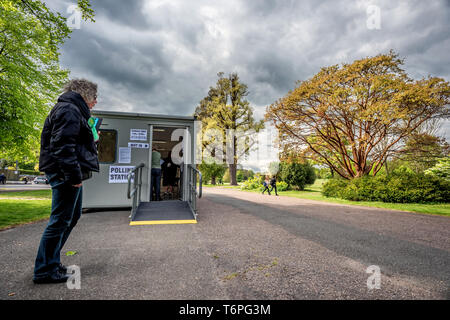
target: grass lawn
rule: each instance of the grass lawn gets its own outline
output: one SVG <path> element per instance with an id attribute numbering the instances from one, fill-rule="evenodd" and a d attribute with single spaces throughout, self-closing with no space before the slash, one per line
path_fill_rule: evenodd
<path id="1" fill-rule="evenodd" d="M 12 192 L 8 192 L 0 193 L 0 230 L 27 223 L 49 218 L 51 207 L 51 190 L 32 190 L 34 191 Z"/>
<path id="2" fill-rule="evenodd" d="M 28 191 L 12 192 L 4 192 L 0 193 L 0 199 L 9 198 L 27 198 L 31 199 L 36 198 L 47 199 L 51 199 L 51 189 L 46 189 L 48 190 L 32 190 Z"/>
<path id="3" fill-rule="evenodd" d="M 355 205 L 388 209 L 421 213 L 446 216 L 450 216 L 450 204 L 427 204 L 405 203 L 390 203 L 378 202 L 360 201 L 362 202 L 345 200 L 337 198 L 327 198 L 321 194 L 322 184 L 327 180 L 323 179 L 317 179 L 314 184 L 306 187 L 304 191 L 297 191 L 293 190 L 287 191 L 279 191 L 278 194 L 280 195 L 312 200 L 351 205 Z M 240 186 L 219 185 L 219 187 L 231 188 L 241 190 Z M 258 190 L 242 190 L 248 192 L 261 192 Z M 211 185 L 204 185 L 207 187 L 215 187 Z"/>

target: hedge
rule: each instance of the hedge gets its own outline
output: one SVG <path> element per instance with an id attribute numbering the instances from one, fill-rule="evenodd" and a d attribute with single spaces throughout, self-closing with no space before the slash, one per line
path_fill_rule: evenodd
<path id="1" fill-rule="evenodd" d="M 351 180 L 339 179 L 330 179 L 323 185 L 322 194 L 327 197 L 335 197 L 355 201 L 377 201 L 395 203 L 409 203 L 450 202 L 450 181 L 437 177 L 424 174 L 417 174 L 402 168 L 389 175 L 371 176 L 367 176 Z"/>

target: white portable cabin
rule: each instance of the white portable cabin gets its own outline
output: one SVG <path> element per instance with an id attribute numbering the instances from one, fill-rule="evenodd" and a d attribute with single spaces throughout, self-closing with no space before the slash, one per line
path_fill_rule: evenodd
<path id="1" fill-rule="evenodd" d="M 92 117 L 103 119 L 100 126 L 100 139 L 98 144 L 100 172 L 93 172 L 92 178 L 83 181 L 83 208 L 105 208 L 132 207 L 131 224 L 196 223 L 196 196 L 201 197 L 201 174 L 196 170 L 194 162 L 196 144 L 195 133 L 195 117 L 162 115 L 92 110 Z M 167 159 L 170 152 L 179 156 L 177 166 L 177 180 L 176 193 L 172 192 L 170 200 L 152 201 L 150 187 L 151 175 L 152 147 L 156 147 L 161 154 L 161 159 Z M 197 177 L 198 173 L 200 178 L 199 192 L 197 192 Z"/>

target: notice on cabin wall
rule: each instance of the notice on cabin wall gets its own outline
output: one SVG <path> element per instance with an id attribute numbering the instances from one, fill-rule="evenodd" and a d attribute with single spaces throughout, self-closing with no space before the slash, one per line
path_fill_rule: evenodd
<path id="1" fill-rule="evenodd" d="M 110 166 L 109 171 L 109 183 L 128 183 L 128 173 L 135 167 L 133 166 Z M 131 181 L 134 182 L 134 180 L 132 177 Z"/>
<path id="2" fill-rule="evenodd" d="M 149 144 L 147 143 L 141 143 L 133 142 L 129 142 L 128 145 L 129 148 L 138 148 L 149 149 Z"/>
<path id="3" fill-rule="evenodd" d="M 147 141 L 147 130 L 145 129 L 130 129 L 130 140 L 145 141 Z"/>
<path id="4" fill-rule="evenodd" d="M 131 148 L 129 147 L 119 147 L 119 163 L 123 163 L 127 164 L 131 163 Z"/>

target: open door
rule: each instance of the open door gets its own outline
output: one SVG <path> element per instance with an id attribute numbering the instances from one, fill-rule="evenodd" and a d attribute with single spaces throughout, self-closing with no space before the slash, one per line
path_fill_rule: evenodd
<path id="1" fill-rule="evenodd" d="M 196 216 L 196 180 L 197 174 L 201 175 L 190 162 L 192 144 L 188 128 L 150 125 L 149 175 L 149 182 L 152 177 L 151 171 L 152 163 L 156 166 L 155 159 L 152 153 L 152 148 L 155 147 L 161 155 L 161 168 L 160 195 L 161 201 L 151 201 L 153 194 L 149 192 L 150 201 L 140 203 L 129 225 L 179 224 L 188 224 L 197 223 Z M 168 199 L 164 197 L 168 189 L 173 190 L 172 197 Z"/>
<path id="2" fill-rule="evenodd" d="M 164 126 L 150 125 L 149 173 L 148 182 L 149 180 L 149 192 L 148 197 L 149 201 L 155 201 L 158 197 L 160 201 L 173 200 L 181 200 L 186 201 L 185 191 L 187 186 L 186 181 L 186 160 L 188 157 L 184 151 L 186 143 L 184 137 L 187 131 L 186 127 L 172 126 Z M 160 175 L 157 173 L 152 177 L 152 168 L 155 166 L 160 169 Z M 161 160 L 154 160 L 159 157 Z M 156 152 L 152 151 L 155 147 Z M 186 145 L 190 146 L 190 142 Z"/>

